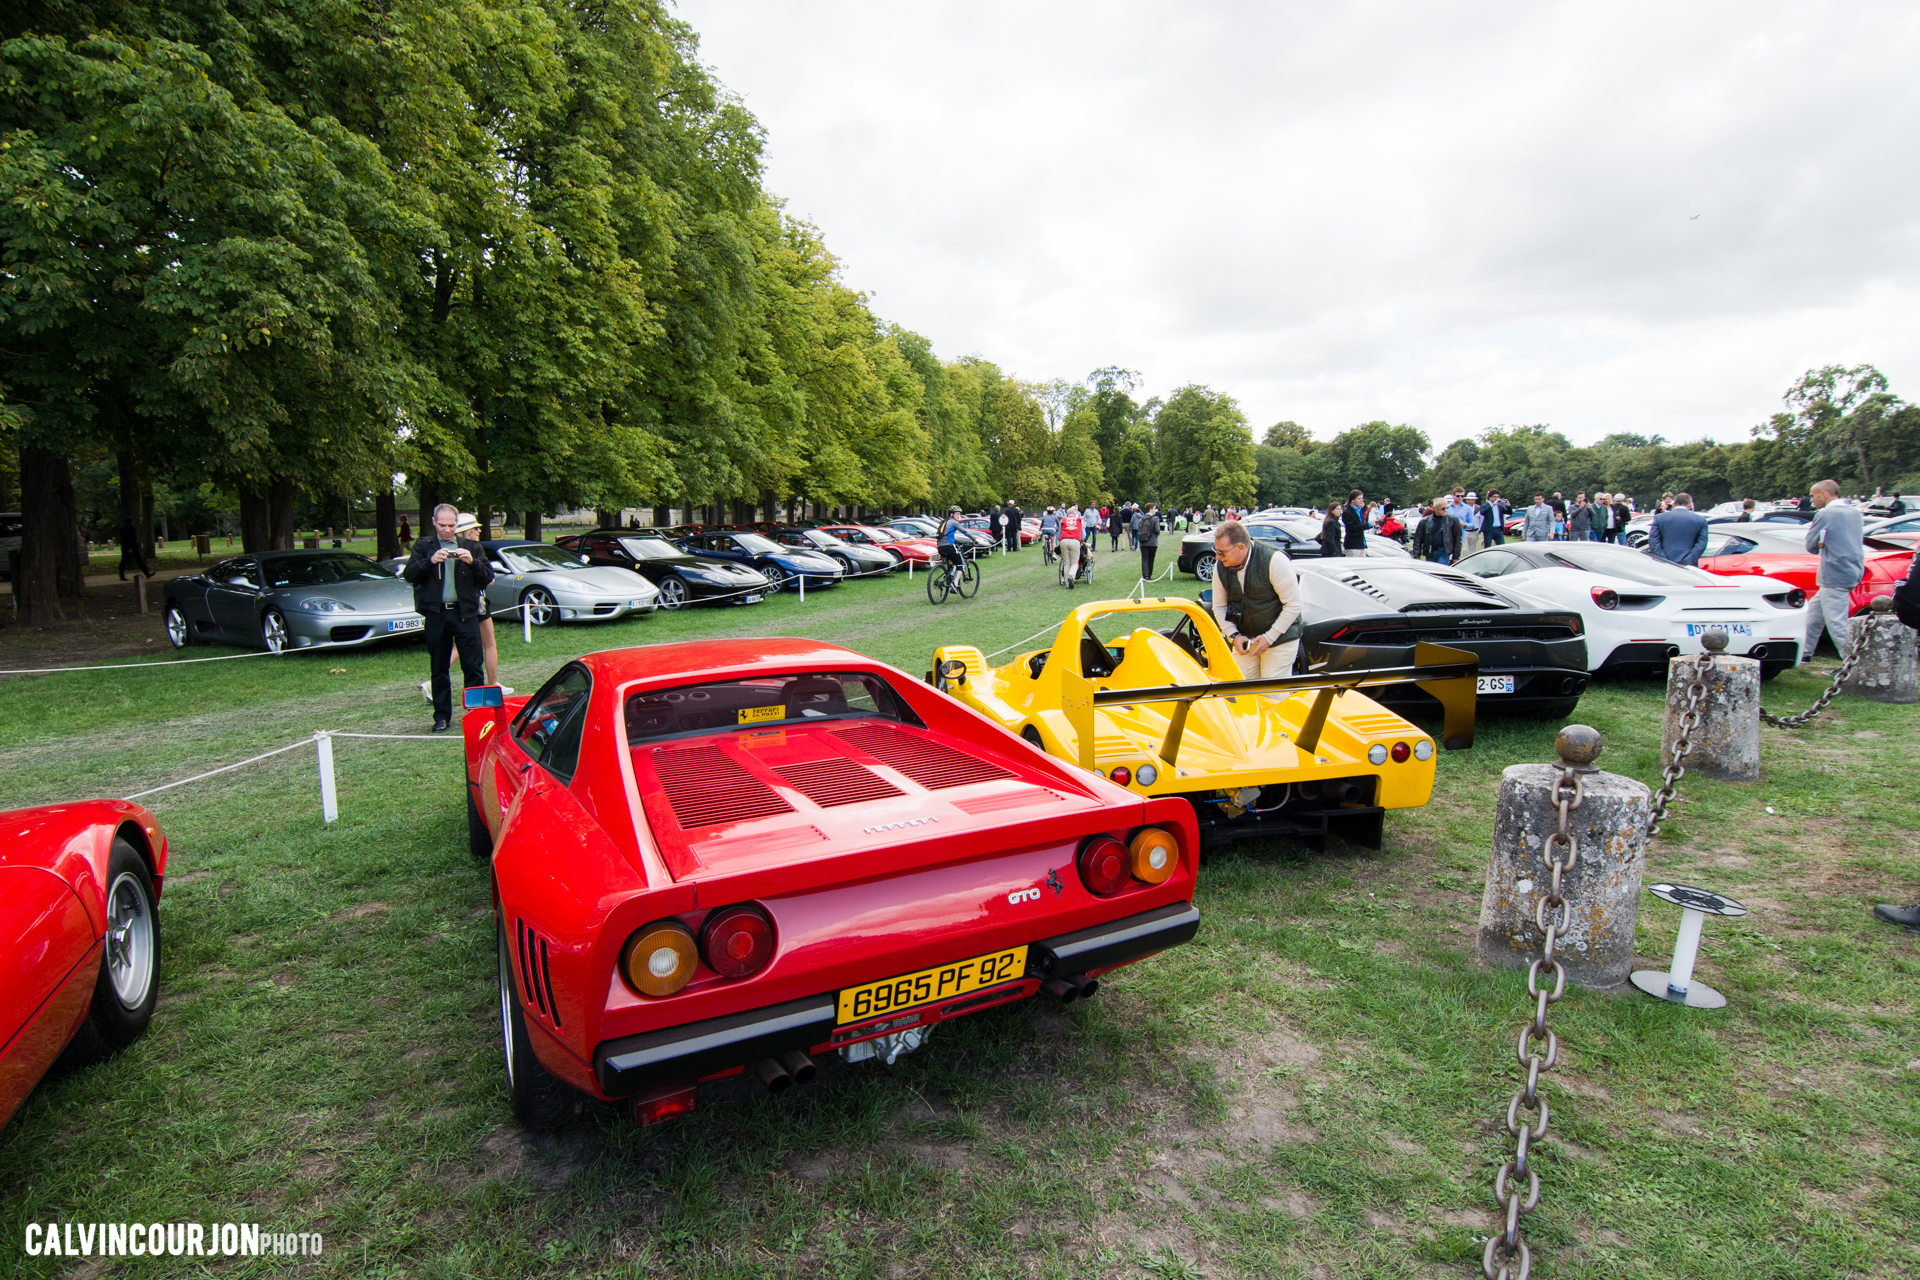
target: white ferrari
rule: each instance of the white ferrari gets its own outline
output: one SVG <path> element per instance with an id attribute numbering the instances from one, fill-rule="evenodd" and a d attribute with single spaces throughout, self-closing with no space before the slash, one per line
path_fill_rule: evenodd
<path id="1" fill-rule="evenodd" d="M 1770 577 L 1732 578 L 1663 561 L 1631 548 L 1593 542 L 1532 542 L 1490 547 L 1461 559 L 1456 568 L 1557 607 L 1579 611 L 1585 623 L 1590 671 L 1649 675 L 1664 674 L 1670 657 L 1702 652 L 1704 634 L 1717 631 L 1727 636 L 1727 653 L 1759 659 L 1764 680 L 1794 666 L 1805 631 L 1805 593 L 1789 583 Z"/>

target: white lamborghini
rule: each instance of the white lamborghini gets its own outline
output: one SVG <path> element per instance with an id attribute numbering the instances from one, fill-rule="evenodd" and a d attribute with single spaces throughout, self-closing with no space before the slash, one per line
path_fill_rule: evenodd
<path id="1" fill-rule="evenodd" d="M 1590 671 L 1628 674 L 1663 675 L 1671 657 L 1702 652 L 1702 636 L 1715 630 L 1728 636 L 1727 653 L 1759 659 L 1764 680 L 1794 666 L 1805 631 L 1805 593 L 1791 584 L 1771 577 L 1732 578 L 1663 561 L 1631 548 L 1592 542 L 1531 542 L 1488 548 L 1461 559 L 1455 567 L 1551 605 L 1580 612 L 1585 623 Z"/>

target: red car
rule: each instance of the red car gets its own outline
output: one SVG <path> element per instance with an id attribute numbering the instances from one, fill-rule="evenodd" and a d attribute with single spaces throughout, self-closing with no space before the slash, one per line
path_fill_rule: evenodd
<path id="1" fill-rule="evenodd" d="M 922 569 L 939 557 L 934 540 L 909 538 L 892 530 L 862 525 L 830 525 L 821 527 L 822 531 L 857 545 L 872 546 L 886 551 L 895 557 L 897 564 L 903 565 L 910 561 Z"/>
<path id="2" fill-rule="evenodd" d="M 499 999 L 510 1093 L 516 1117 L 532 1128 L 567 1119 L 582 1096 L 628 1102 L 643 1125 L 694 1109 L 697 1083 L 750 1071 L 773 1092 L 812 1078 L 814 1055 L 892 1058 L 918 1046 L 938 1022 L 1043 992 L 1063 1002 L 1093 994 L 1101 974 L 1192 938 L 1197 826 L 1185 800 L 1147 798 L 1051 758 L 911 676 L 840 647 L 805 639 L 758 639 L 650 646 L 590 654 L 568 664 L 531 697 L 502 702 L 498 686 L 468 689 L 464 727 L 472 851 L 490 857 L 497 918 Z"/>
<path id="3" fill-rule="evenodd" d="M 1710 527 L 1707 547 L 1698 566 L 1711 573 L 1731 576 L 1760 575 L 1791 583 L 1812 597 L 1817 590 L 1818 555 L 1804 552 L 1805 528 L 1799 525 L 1746 524 L 1734 527 L 1720 526 Z M 1863 539 L 1866 552 L 1864 578 L 1851 592 L 1849 613 L 1856 615 L 1868 610 L 1874 597 L 1893 594 L 1908 572 L 1915 550 L 1896 541 L 1868 536 Z"/>
<path id="4" fill-rule="evenodd" d="M 153 815 L 137 804 L 113 799 L 0 812 L 0 1124 L 4 1124 L 71 1041 L 86 1058 L 104 1057 L 134 1042 L 144 1031 L 157 1004 L 158 903 L 168 846 Z"/>

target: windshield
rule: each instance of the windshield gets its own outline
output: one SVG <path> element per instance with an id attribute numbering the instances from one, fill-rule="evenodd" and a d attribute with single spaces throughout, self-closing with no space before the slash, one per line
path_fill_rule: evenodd
<path id="1" fill-rule="evenodd" d="M 630 743 L 686 734 L 760 730 L 820 720 L 874 717 L 918 725 L 922 724 L 882 677 L 865 673 L 813 673 L 772 676 L 701 684 L 677 689 L 648 691 L 630 695 L 625 704 L 625 722 Z"/>
<path id="2" fill-rule="evenodd" d="M 782 550 L 777 544 L 760 535 L 752 533 L 735 533 L 733 536 L 744 549 L 759 554 L 773 553 Z"/>
<path id="3" fill-rule="evenodd" d="M 1714 577 L 1704 571 L 1659 560 L 1630 550 L 1606 548 L 1598 543 L 1583 547 L 1569 544 L 1558 547 L 1547 553 L 1547 558 L 1567 566 L 1651 585 L 1690 584 L 1715 581 Z"/>
<path id="4" fill-rule="evenodd" d="M 670 543 L 658 538 L 621 537 L 618 542 L 626 551 L 637 560 L 672 558 L 685 554 Z"/>
<path id="5" fill-rule="evenodd" d="M 263 562 L 271 588 L 321 586 L 360 581 L 393 581 L 395 576 L 367 557 L 344 552 L 295 557 L 277 557 Z"/>
<path id="6" fill-rule="evenodd" d="M 807 541 L 811 544 L 818 547 L 842 547 L 846 545 L 839 537 L 817 530 L 806 530 L 805 534 Z"/>
<path id="7" fill-rule="evenodd" d="M 503 557 L 516 572 L 530 572 L 555 569 L 576 570 L 585 567 L 585 559 L 573 552 L 554 546 L 528 544 L 501 549 Z"/>

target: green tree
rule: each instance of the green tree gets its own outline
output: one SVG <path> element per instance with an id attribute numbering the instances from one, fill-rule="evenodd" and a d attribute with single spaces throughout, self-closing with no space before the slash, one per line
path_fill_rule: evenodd
<path id="1" fill-rule="evenodd" d="M 1175 390 L 1154 418 L 1160 461 L 1161 495 L 1169 505 L 1244 504 L 1252 500 L 1256 490 L 1253 443 L 1245 415 L 1232 397 L 1196 384 Z"/>

